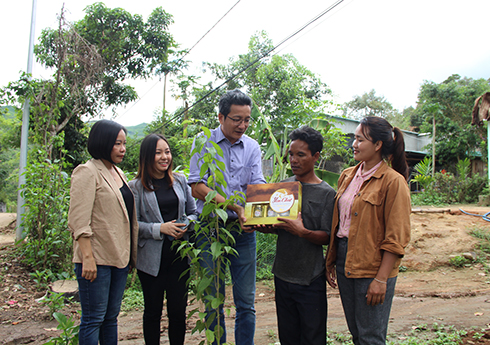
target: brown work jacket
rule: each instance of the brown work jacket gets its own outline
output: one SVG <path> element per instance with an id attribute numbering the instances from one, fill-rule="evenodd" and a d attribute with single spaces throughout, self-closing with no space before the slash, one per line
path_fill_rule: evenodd
<path id="1" fill-rule="evenodd" d="M 386 164 L 384 161 L 369 180 L 365 181 L 353 202 L 351 213 L 351 223 L 349 231 L 348 247 L 345 265 L 345 275 L 349 278 L 371 278 L 375 277 L 380 266 L 383 250 L 399 255 L 389 276 L 389 278 L 397 276 L 401 259 L 405 253 L 404 249 L 409 242 L 411 229 L 410 224 L 411 204 L 409 188 L 404 177 Z M 335 265 L 337 248 L 336 244 L 339 221 L 338 201 L 354 177 L 359 165 L 344 170 L 339 178 L 338 189 L 335 199 L 334 211 L 332 225 L 332 234 L 330 238 L 330 243 L 326 259 L 326 268 L 331 268 Z"/>

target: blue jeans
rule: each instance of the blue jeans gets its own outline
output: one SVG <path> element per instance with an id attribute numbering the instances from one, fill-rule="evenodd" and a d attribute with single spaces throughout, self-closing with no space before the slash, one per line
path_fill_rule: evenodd
<path id="1" fill-rule="evenodd" d="M 337 281 L 341 299 L 347 324 L 355 345 L 385 345 L 390 312 L 394 295 L 395 288 L 397 277 L 389 278 L 387 282 L 387 286 L 384 303 L 373 306 L 368 305 L 366 295 L 369 286 L 374 278 L 347 278 L 344 271 L 348 240 L 344 239 L 338 241 L 338 245 L 336 267 Z"/>
<path id="2" fill-rule="evenodd" d="M 79 332 L 79 345 L 96 345 L 100 341 L 100 345 L 108 345 L 117 344 L 118 340 L 117 324 L 117 320 L 125 288 L 129 267 L 119 269 L 113 266 L 97 265 L 97 278 L 92 282 L 82 277 L 82 264 L 76 263 L 75 268 L 79 289 L 80 301 L 82 312 L 81 322 Z"/>
<path id="3" fill-rule="evenodd" d="M 234 303 L 236 308 L 235 327 L 235 345 L 254 345 L 255 321 L 256 318 L 254 305 L 255 297 L 256 265 L 256 237 L 255 233 L 247 233 L 239 231 L 239 227 L 237 225 L 231 232 L 236 242 L 234 247 L 238 254 L 237 256 L 231 254 L 226 257 L 230 260 L 230 270 L 232 279 Z M 197 247 L 204 244 L 204 249 L 201 253 L 200 263 L 202 267 L 206 267 L 213 271 L 215 264 L 210 253 L 210 242 L 202 235 L 198 234 L 196 240 Z M 226 331 L 224 317 L 223 305 L 219 305 L 219 311 L 220 325 L 224 330 L 220 343 L 226 342 Z M 225 296 L 225 282 L 220 280 L 219 285 L 221 294 Z M 212 321 L 210 329 L 214 330 L 217 324 L 216 318 Z M 211 285 L 212 294 L 216 294 L 216 287 Z"/>

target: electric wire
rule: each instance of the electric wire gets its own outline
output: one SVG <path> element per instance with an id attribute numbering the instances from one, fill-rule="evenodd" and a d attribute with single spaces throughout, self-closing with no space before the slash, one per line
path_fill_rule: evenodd
<path id="1" fill-rule="evenodd" d="M 223 82 L 218 86 L 212 90 L 207 93 L 202 97 L 191 105 L 169 119 L 167 120 L 160 126 L 155 129 L 154 132 L 161 130 L 166 124 L 175 120 L 181 116 L 187 111 L 191 109 L 209 96 L 234 79 L 239 75 L 248 69 L 267 56 L 273 51 L 305 29 L 307 27 L 341 4 L 345 0 L 338 0 L 333 4 L 305 24 L 299 29 L 292 34 L 291 34 L 275 46 L 268 50 L 256 59 L 241 69 Z"/>
<path id="2" fill-rule="evenodd" d="M 189 49 L 185 52 L 185 54 L 176 61 L 173 61 L 172 64 L 169 69 L 170 70 L 181 62 L 192 50 L 194 48 L 221 22 L 238 4 L 242 0 L 238 0 L 212 27 Z M 119 119 L 123 117 L 151 91 L 154 87 L 160 83 L 161 79 L 161 78 L 156 82 L 137 100 L 122 114 L 118 117 Z M 170 72 L 166 72 L 165 75 L 169 73 Z"/>
<path id="3" fill-rule="evenodd" d="M 299 40 L 306 35 L 322 24 L 332 16 L 336 13 L 332 13 L 331 15 L 324 18 L 315 25 L 311 27 L 301 35 L 297 37 L 279 50 L 276 50 L 273 55 L 277 55 L 292 44 Z M 351 4 L 353 0 L 351 0 L 346 2 L 343 7 L 338 10 L 340 10 Z"/>

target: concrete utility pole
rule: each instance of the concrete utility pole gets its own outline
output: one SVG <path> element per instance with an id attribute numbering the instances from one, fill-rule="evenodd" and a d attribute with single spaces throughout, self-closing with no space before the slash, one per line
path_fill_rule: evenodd
<path id="1" fill-rule="evenodd" d="M 20 149 L 19 176 L 17 206 L 17 218 L 16 222 L 17 226 L 16 233 L 16 241 L 23 239 L 23 227 L 21 227 L 22 217 L 25 210 L 24 203 L 24 199 L 22 195 L 22 186 L 25 182 L 25 176 L 23 175 L 27 163 L 28 135 L 30 107 L 29 101 L 27 99 L 23 108 L 22 127 Z M 33 56 L 35 33 L 35 26 L 36 14 L 37 0 L 33 0 L 32 4 L 31 25 L 28 54 L 27 73 L 29 75 L 29 79 L 31 78 L 33 61 Z"/>
<path id="2" fill-rule="evenodd" d="M 488 120 L 486 121 L 487 127 L 487 164 L 488 182 L 490 185 L 490 124 Z"/>

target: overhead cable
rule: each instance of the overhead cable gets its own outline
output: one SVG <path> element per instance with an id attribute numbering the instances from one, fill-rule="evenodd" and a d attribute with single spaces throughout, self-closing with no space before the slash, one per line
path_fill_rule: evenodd
<path id="1" fill-rule="evenodd" d="M 191 51 L 194 48 L 221 22 L 237 5 L 241 0 L 238 0 L 216 23 L 194 44 L 191 48 L 187 50 L 183 56 L 176 61 L 173 61 L 171 67 L 170 65 L 170 70 L 184 59 Z M 142 97 L 138 98 L 139 99 L 130 106 L 119 118 L 123 117 L 126 114 L 155 87 L 160 81 L 161 80 L 159 80 L 144 93 Z M 167 74 L 168 72 L 164 73 Z"/>
<path id="2" fill-rule="evenodd" d="M 239 75 L 248 69 L 267 56 L 283 44 L 302 31 L 307 27 L 319 19 L 332 10 L 345 0 L 338 0 L 333 4 L 314 18 L 312 19 L 286 38 L 281 41 L 280 43 L 268 50 L 256 59 L 247 65 L 222 83 L 217 87 L 207 93 L 202 97 L 191 105 L 169 119 L 163 124 L 159 127 L 155 129 L 155 132 L 161 129 L 168 123 L 173 121 L 184 114 L 187 111 L 191 109 L 209 96 L 234 79 Z"/>

